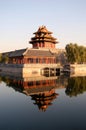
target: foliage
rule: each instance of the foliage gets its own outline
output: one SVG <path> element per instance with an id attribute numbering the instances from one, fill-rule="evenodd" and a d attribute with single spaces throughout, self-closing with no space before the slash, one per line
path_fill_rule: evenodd
<path id="1" fill-rule="evenodd" d="M 0 63 L 2 60 L 2 54 L 0 52 Z"/>
<path id="2" fill-rule="evenodd" d="M 4 55 L 0 53 L 0 63 L 8 63 L 9 59 L 8 55 L 6 54 Z"/>
<path id="3" fill-rule="evenodd" d="M 3 58 L 3 62 L 6 63 L 8 63 L 9 59 L 8 55 L 5 55 Z"/>
<path id="4" fill-rule="evenodd" d="M 69 43 L 71 44 L 67 44 L 65 48 L 66 50 L 66 54 L 68 62 L 73 63 L 80 63 L 78 64 L 86 63 L 86 47 L 82 46 L 79 46 L 76 44 Z"/>
<path id="5" fill-rule="evenodd" d="M 68 79 L 68 83 L 66 87 L 66 91 L 65 91 L 67 95 L 71 96 L 69 97 L 76 96 L 79 94 L 81 94 L 86 91 L 86 77 L 73 77 Z"/>

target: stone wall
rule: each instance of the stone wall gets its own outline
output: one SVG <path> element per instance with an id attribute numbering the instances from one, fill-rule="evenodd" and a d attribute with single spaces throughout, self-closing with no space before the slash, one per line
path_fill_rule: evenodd
<path id="1" fill-rule="evenodd" d="M 46 67 L 49 68 L 53 68 L 57 67 L 57 64 L 24 64 L 23 69 L 23 74 L 24 78 L 26 75 L 27 77 L 30 76 L 36 76 L 37 75 L 38 76 L 39 74 L 39 77 L 42 71 L 44 67 L 45 69 Z"/>
<path id="2" fill-rule="evenodd" d="M 18 65 L 8 64 L 0 64 L 0 73 L 11 75 L 14 75 L 17 76 L 15 75 L 22 76 L 22 65 Z"/>
<path id="3" fill-rule="evenodd" d="M 73 66 L 73 64 L 70 66 L 74 68 L 74 73 L 77 77 L 77 75 L 81 75 L 86 76 L 86 64 L 74 64 Z"/>
<path id="4" fill-rule="evenodd" d="M 25 77 L 36 76 L 40 76 L 42 69 L 47 67 L 48 68 L 52 68 L 57 67 L 57 64 L 0 64 L 0 73 L 2 73 L 12 75 L 20 76 Z"/>

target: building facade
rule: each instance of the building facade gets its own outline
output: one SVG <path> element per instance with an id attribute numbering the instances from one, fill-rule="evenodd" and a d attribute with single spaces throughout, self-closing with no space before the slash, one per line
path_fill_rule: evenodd
<path id="1" fill-rule="evenodd" d="M 44 26 L 40 27 L 39 28 L 37 31 L 38 32 L 32 33 L 36 35 L 30 39 L 32 40 L 28 43 L 32 44 L 32 49 L 27 49 L 29 48 L 18 50 L 16 50 L 9 54 L 9 63 L 14 64 L 38 64 L 38 63 L 41 64 L 39 63 L 44 64 L 44 63 L 47 64 L 54 64 L 56 63 L 56 59 L 52 52 L 51 53 L 50 49 L 55 49 L 55 44 L 57 43 L 56 38 L 52 37 L 52 32 L 48 31 L 46 27 Z"/>
<path id="2" fill-rule="evenodd" d="M 56 56 L 53 52 L 57 51 L 57 49 L 55 47 L 56 43 L 58 43 L 56 39 L 52 36 L 52 32 L 48 31 L 46 27 L 45 26 L 39 27 L 38 30 L 34 33 L 32 34 L 36 35 L 30 39 L 32 40 L 28 43 L 32 44 L 32 48 L 30 50 L 29 48 L 18 50 L 12 51 L 5 54 L 8 55 L 8 65 L 10 69 L 10 65 L 12 68 L 12 64 L 16 69 L 13 70 L 11 67 L 10 71 L 8 68 L 9 71 L 13 72 L 15 70 L 17 73 L 17 68 L 18 66 L 18 71 L 19 73 L 19 68 L 20 66 L 20 70 L 23 75 L 28 75 L 26 76 L 33 74 L 39 74 L 45 72 L 43 71 L 47 69 L 51 69 L 51 71 L 53 67 L 55 71 L 55 68 L 57 68 Z M 7 67 L 6 70 L 7 72 Z M 4 53 L 3 55 L 5 55 Z"/>

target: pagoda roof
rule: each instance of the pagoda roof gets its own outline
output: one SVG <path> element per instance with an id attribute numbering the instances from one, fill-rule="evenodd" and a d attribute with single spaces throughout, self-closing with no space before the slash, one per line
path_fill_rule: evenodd
<path id="1" fill-rule="evenodd" d="M 23 56 L 24 52 L 28 49 L 26 48 L 27 49 L 23 49 L 12 51 L 9 55 L 9 57 L 12 57 Z"/>
<path id="2" fill-rule="evenodd" d="M 36 32 L 32 34 L 42 33 L 40 32 L 47 34 L 45 33 L 52 34 L 52 32 L 48 31 L 46 27 L 47 26 L 42 26 L 38 28 L 37 32 Z"/>
<path id="3" fill-rule="evenodd" d="M 57 43 L 59 43 L 53 40 L 47 39 L 43 39 L 45 40 L 41 39 L 40 40 L 38 39 L 37 41 L 37 39 L 29 42 L 32 44 L 33 42 L 33 44 L 37 42 L 43 42 L 43 41 L 56 44 Z"/>
<path id="4" fill-rule="evenodd" d="M 54 57 L 54 55 L 48 50 L 34 49 L 20 49 L 22 50 L 18 50 L 12 51 L 9 55 L 9 57 L 14 57 L 23 56 L 27 56 L 30 57 L 28 56 L 32 57 L 30 56 L 34 57 L 32 56 L 37 57 Z"/>
<path id="5" fill-rule="evenodd" d="M 26 56 L 30 56 L 43 57 L 54 57 L 54 55 L 48 50 L 35 49 L 28 49 L 28 50 L 25 55 Z"/>
<path id="6" fill-rule="evenodd" d="M 56 86 L 39 86 L 41 87 L 37 86 L 35 87 L 29 87 L 25 89 L 24 88 L 24 93 L 26 93 L 28 95 L 32 95 L 41 93 L 42 95 L 42 93 L 51 91 L 52 89 L 56 89 Z"/>
<path id="7" fill-rule="evenodd" d="M 31 40 L 38 39 L 45 39 L 43 40 L 48 39 L 55 40 L 57 39 L 47 34 L 44 36 L 36 36 L 32 38 L 31 39 Z"/>
<path id="8" fill-rule="evenodd" d="M 35 36 L 31 38 L 31 41 L 29 43 L 33 44 L 37 42 L 44 42 L 42 41 L 53 43 L 55 44 L 59 42 L 56 41 L 56 37 L 55 39 L 52 35 L 51 36 L 52 32 L 48 31 L 46 27 L 47 26 L 41 26 L 43 27 L 39 27 L 38 31 L 32 34 L 35 34 Z"/>

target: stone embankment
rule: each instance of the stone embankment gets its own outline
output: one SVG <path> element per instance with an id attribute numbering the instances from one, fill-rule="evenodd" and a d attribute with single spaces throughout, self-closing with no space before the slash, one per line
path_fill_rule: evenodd
<path id="1" fill-rule="evenodd" d="M 71 64 L 69 65 L 70 64 L 66 65 L 63 67 L 63 72 L 66 73 L 70 73 L 75 76 L 86 76 L 86 64 Z"/>
<path id="2" fill-rule="evenodd" d="M 4 74 L 7 75 L 5 74 L 12 75 L 16 75 L 21 76 L 22 74 L 22 70 L 23 66 L 22 65 L 8 64 L 0 64 L 0 73 Z"/>
<path id="3" fill-rule="evenodd" d="M 24 77 L 33 76 L 38 76 L 39 74 L 39 77 L 41 73 L 44 73 L 44 68 L 52 68 L 50 69 L 55 68 L 56 71 L 57 65 L 57 64 L 52 65 L 54 64 L 0 64 L 0 73 L 12 75 L 18 76 L 16 75 Z"/>
<path id="4" fill-rule="evenodd" d="M 74 68 L 74 75 L 76 76 L 80 75 L 78 76 L 86 76 L 86 64 L 75 64 L 73 65 L 72 63 L 71 67 Z"/>

